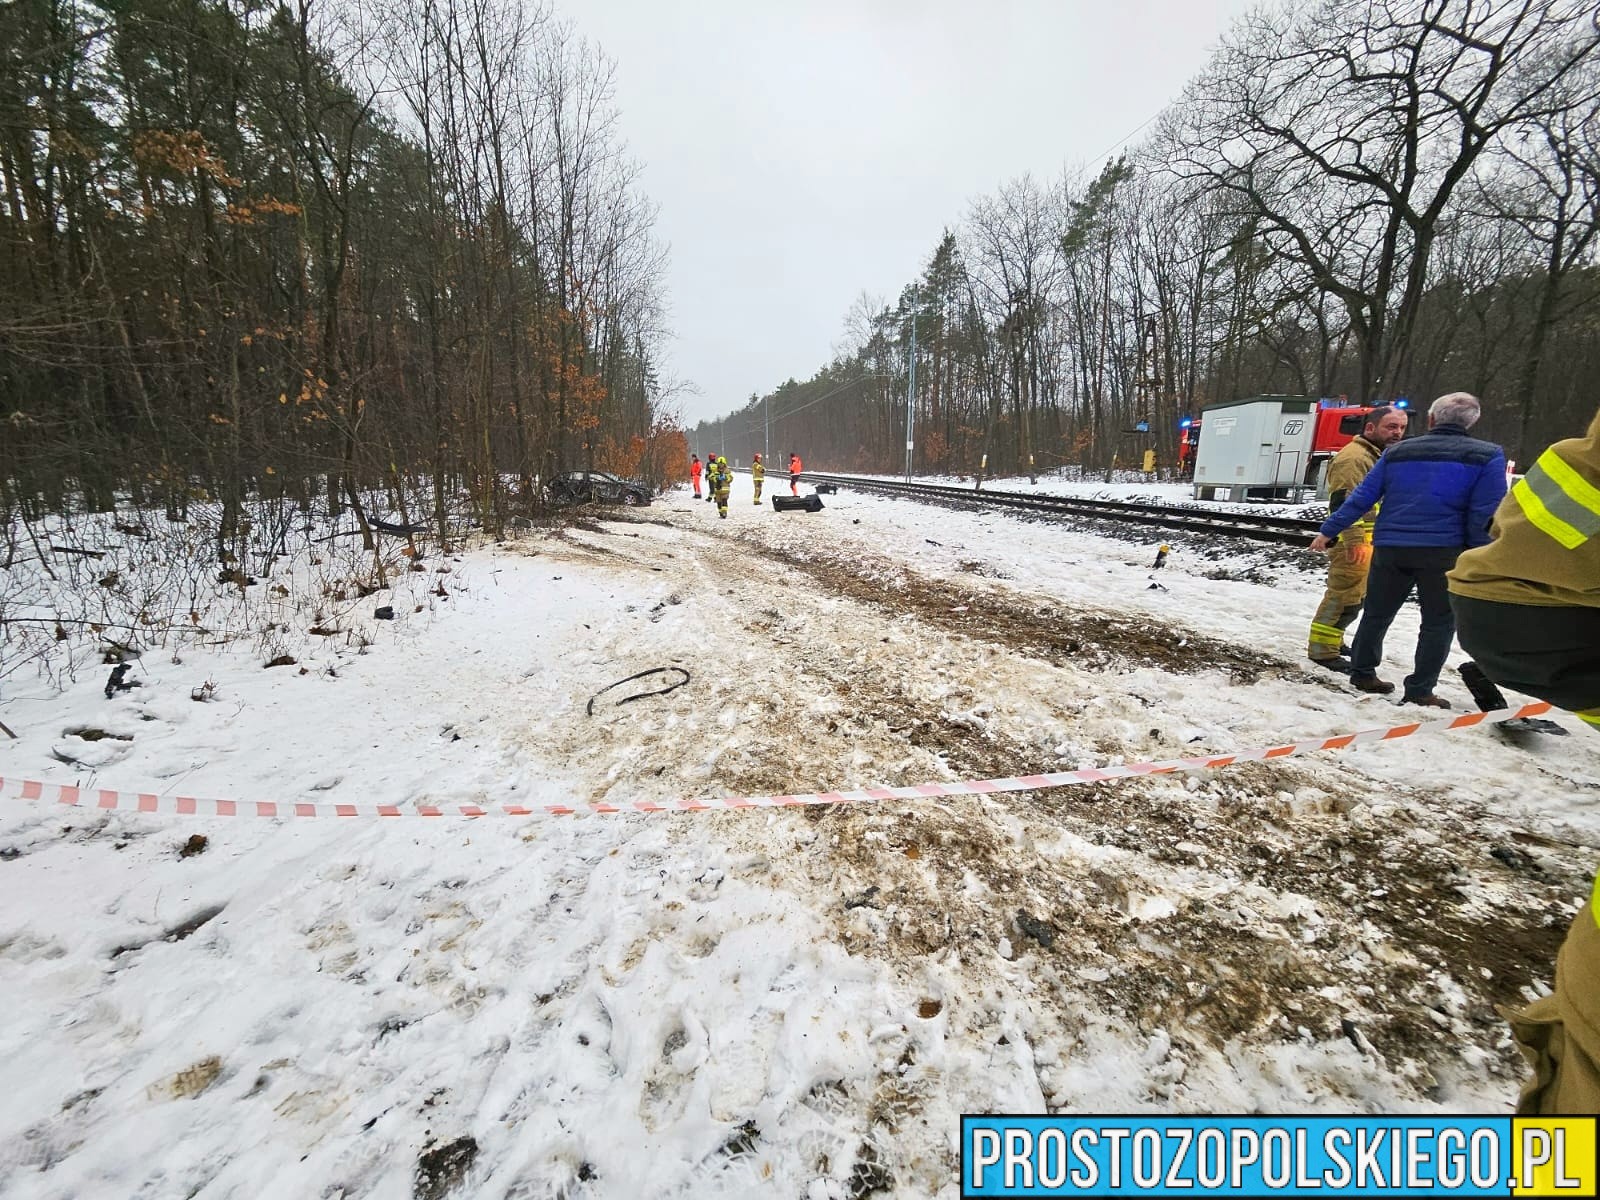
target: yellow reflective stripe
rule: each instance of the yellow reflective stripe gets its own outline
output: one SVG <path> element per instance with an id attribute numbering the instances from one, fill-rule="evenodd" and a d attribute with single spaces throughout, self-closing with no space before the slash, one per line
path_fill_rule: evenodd
<path id="1" fill-rule="evenodd" d="M 1590 907 L 1590 911 L 1598 926 L 1600 926 L 1600 875 L 1597 875 L 1593 892 L 1591 898 Z"/>
<path id="2" fill-rule="evenodd" d="M 1600 522 L 1600 489 L 1591 484 L 1553 450 L 1546 450 L 1536 462 L 1536 468 L 1542 468 L 1568 498 L 1591 514 Z"/>
<path id="3" fill-rule="evenodd" d="M 1548 509 L 1525 478 L 1514 485 L 1512 494 L 1530 523 L 1568 550 L 1576 549 L 1587 541 L 1587 537 L 1552 513 Z"/>
<path id="4" fill-rule="evenodd" d="M 1338 645 L 1342 642 L 1343 632 L 1340 628 L 1314 622 L 1311 625 L 1310 640 L 1315 643 L 1323 643 Z"/>
<path id="5" fill-rule="evenodd" d="M 1576 713 L 1579 718 L 1588 724 L 1600 728 L 1600 708 L 1595 709 L 1583 710 Z"/>
<path id="6" fill-rule="evenodd" d="M 1546 450 L 1524 478 L 1513 489 L 1519 504 L 1534 524 L 1567 549 L 1575 549 L 1600 532 L 1600 490 L 1590 483 L 1553 450 Z"/>

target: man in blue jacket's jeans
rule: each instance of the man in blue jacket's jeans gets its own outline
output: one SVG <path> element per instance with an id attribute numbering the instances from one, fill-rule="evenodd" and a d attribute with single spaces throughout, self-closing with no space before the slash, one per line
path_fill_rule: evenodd
<path id="1" fill-rule="evenodd" d="M 1429 432 L 1391 446 L 1345 502 L 1322 526 L 1310 548 L 1325 552 L 1340 534 L 1381 501 L 1373 538 L 1374 547 L 1365 605 L 1352 650 L 1351 680 L 1360 691 L 1388 695 L 1395 686 L 1377 677 L 1386 631 L 1414 587 L 1417 591 L 1422 615 L 1412 674 L 1405 679 L 1402 702 L 1447 709 L 1451 705 L 1433 693 L 1455 636 L 1455 624 L 1445 577 L 1464 549 L 1488 544 L 1490 519 L 1506 491 L 1506 463 L 1500 446 L 1467 436 L 1482 412 L 1477 398 L 1459 391 L 1438 398 L 1429 408 Z"/>

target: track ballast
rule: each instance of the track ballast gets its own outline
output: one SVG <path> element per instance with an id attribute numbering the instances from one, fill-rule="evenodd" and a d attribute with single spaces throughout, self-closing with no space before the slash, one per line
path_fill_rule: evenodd
<path id="1" fill-rule="evenodd" d="M 1218 512 L 1142 502 L 1057 496 L 868 478 L 803 471 L 801 480 L 931 502 L 1017 509 L 1042 513 L 1083 517 L 1169 529 L 1234 537 L 1260 542 L 1305 546 L 1316 533 L 1321 522 L 1296 517 Z"/>

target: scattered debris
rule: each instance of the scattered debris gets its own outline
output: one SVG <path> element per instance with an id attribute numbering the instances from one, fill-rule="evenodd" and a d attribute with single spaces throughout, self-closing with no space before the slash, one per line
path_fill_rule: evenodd
<path id="1" fill-rule="evenodd" d="M 208 847 L 209 843 L 206 835 L 197 833 L 190 836 L 179 850 L 179 858 L 186 859 L 204 853 Z"/>
<path id="2" fill-rule="evenodd" d="M 822 511 L 823 504 L 819 495 L 813 494 L 805 496 L 784 496 L 780 494 L 772 496 L 772 502 L 774 510 L 780 512 L 788 512 L 801 511 L 812 513 Z"/>
<path id="3" fill-rule="evenodd" d="M 1512 847 L 1498 845 L 1491 848 L 1489 852 L 1490 856 L 1513 870 L 1538 870 L 1537 862 L 1529 855 Z"/>
<path id="4" fill-rule="evenodd" d="M 286 654 L 282 654 L 277 656 L 263 666 L 268 669 L 283 666 L 292 666 L 297 664 L 297 660 L 293 656 Z"/>
<path id="5" fill-rule="evenodd" d="M 595 701 L 601 696 L 612 689 L 627 683 L 657 674 L 674 673 L 681 675 L 682 679 L 661 689 L 637 693 L 616 701 L 616 707 L 639 699 L 666 695 L 686 685 L 691 677 L 688 671 L 680 667 L 670 666 L 653 668 L 637 673 L 606 686 L 590 698 L 587 707 L 587 714 L 593 717 L 595 710 Z"/>
<path id="6" fill-rule="evenodd" d="M 683 603 L 681 595 L 674 592 L 655 604 L 650 610 L 650 621 L 655 622 L 660 620 L 668 606 L 677 606 Z"/>
<path id="7" fill-rule="evenodd" d="M 395 620 L 394 610 L 392 606 L 385 605 L 377 608 L 374 613 L 374 618 L 378 620 Z"/>
<path id="8" fill-rule="evenodd" d="M 1046 949 L 1053 948 L 1056 936 L 1056 932 L 1053 926 L 1034 917 L 1025 909 L 1019 909 L 1016 915 L 1016 925 L 1020 932 Z"/>
<path id="9" fill-rule="evenodd" d="M 864 907 L 871 907 L 876 908 L 877 906 L 871 903 L 880 891 L 879 885 L 870 885 L 861 893 L 853 899 L 847 899 L 844 906 L 846 910 Z"/>
<path id="10" fill-rule="evenodd" d="M 756 1142 L 760 1135 L 760 1129 L 753 1120 L 745 1120 L 733 1133 L 720 1149 L 721 1153 L 730 1156 L 737 1156 L 752 1153 Z"/>
<path id="11" fill-rule="evenodd" d="M 398 1017 L 387 1017 L 380 1023 L 377 1040 L 381 1042 L 385 1038 L 393 1034 L 400 1032 L 414 1023 L 413 1019 Z"/>
<path id="12" fill-rule="evenodd" d="M 120 642 L 110 638 L 104 638 L 102 649 L 102 662 L 108 665 L 125 663 L 142 656 L 142 650 L 134 645 Z"/>
<path id="13" fill-rule="evenodd" d="M 129 663 L 123 662 L 115 666 L 108 679 L 104 689 L 105 698 L 112 699 L 115 693 L 129 690 L 141 686 L 140 681 L 127 681 L 126 676 L 132 667 Z"/>
<path id="14" fill-rule="evenodd" d="M 420 1156 L 416 1165 L 413 1183 L 413 1200 L 442 1200 L 461 1185 L 477 1156 L 479 1148 L 475 1138 L 469 1135 L 425 1151 Z"/>

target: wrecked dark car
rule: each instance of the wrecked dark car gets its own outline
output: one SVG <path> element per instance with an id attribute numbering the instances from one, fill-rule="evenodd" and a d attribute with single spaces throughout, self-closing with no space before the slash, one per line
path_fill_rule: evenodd
<path id="1" fill-rule="evenodd" d="M 651 503 L 653 493 L 648 484 L 635 480 L 628 480 L 607 472 L 595 471 L 570 471 L 553 477 L 545 486 L 551 503 L 558 506 L 582 503 L 617 504 L 628 506 L 645 506 Z"/>

